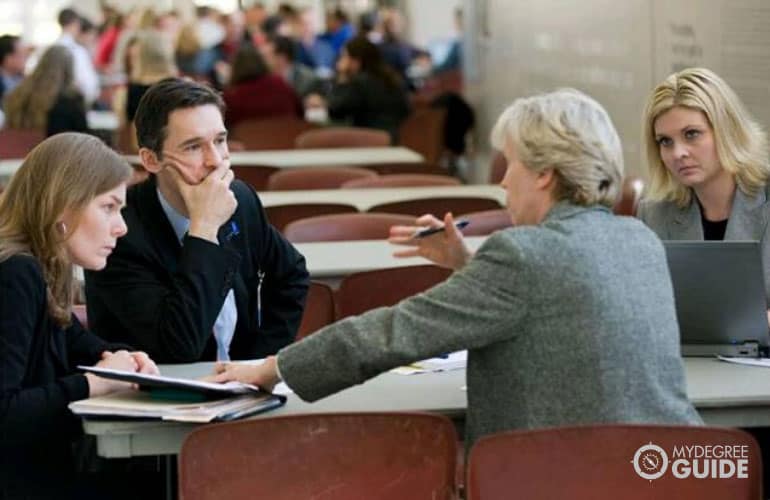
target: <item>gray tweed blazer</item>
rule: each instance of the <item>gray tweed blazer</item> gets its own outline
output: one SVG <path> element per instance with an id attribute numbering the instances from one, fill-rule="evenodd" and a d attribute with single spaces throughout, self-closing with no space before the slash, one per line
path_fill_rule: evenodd
<path id="1" fill-rule="evenodd" d="M 726 229 L 724 241 L 753 240 L 760 241 L 767 303 L 770 308 L 770 232 L 768 232 L 768 221 L 770 217 L 770 183 L 753 197 L 748 196 L 739 189 L 736 192 Z M 703 240 L 704 236 L 699 205 L 694 198 L 688 206 L 682 208 L 671 202 L 660 202 L 642 201 L 638 209 L 637 216 L 663 240 Z"/>
<path id="2" fill-rule="evenodd" d="M 687 399 L 673 294 L 662 244 L 639 220 L 615 216 L 603 207 L 584 208 L 562 203 L 553 208 L 541 225 L 506 229 L 491 236 L 466 266 L 440 285 L 389 308 L 381 308 L 337 323 L 279 352 L 278 365 L 284 380 L 303 399 L 313 401 L 364 381 L 388 369 L 442 353 L 468 348 L 468 408 L 466 424 L 467 445 L 486 434 L 518 428 L 533 428 L 575 424 L 629 422 L 700 424 L 699 416 Z"/>

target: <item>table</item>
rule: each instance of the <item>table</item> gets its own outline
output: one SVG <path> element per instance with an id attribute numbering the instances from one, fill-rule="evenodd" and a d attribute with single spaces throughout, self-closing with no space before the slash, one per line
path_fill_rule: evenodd
<path id="1" fill-rule="evenodd" d="M 385 373 L 361 385 L 350 388 L 312 404 L 303 402 L 295 395 L 289 395 L 287 403 L 284 407 L 252 418 L 295 414 L 346 411 L 401 411 L 420 410 L 440 413 L 456 419 L 463 419 L 467 405 L 464 369 L 449 372 L 407 376 Z M 685 358 L 685 364 L 689 395 L 705 422 L 710 425 L 750 427 L 770 425 L 770 370 L 725 363 L 709 358 Z M 108 458 L 153 455 L 166 455 L 177 454 L 185 437 L 197 425 L 165 422 L 109 421 L 86 420 L 84 426 L 85 432 L 96 437 L 98 455 Z M 161 366 L 162 373 L 171 376 L 197 376 L 209 373 L 212 363 L 197 363 L 190 365 Z"/>
<path id="2" fill-rule="evenodd" d="M 332 166 L 373 164 L 384 163 L 419 163 L 424 161 L 422 155 L 406 147 L 392 147 L 337 148 L 315 149 L 302 149 L 259 151 L 239 151 L 230 153 L 231 166 L 251 165 L 266 165 L 283 168 L 322 166 Z M 140 164 L 139 157 L 128 155 L 127 160 L 133 164 Z"/>
<path id="3" fill-rule="evenodd" d="M 295 191 L 264 191 L 259 193 L 263 206 L 267 207 L 300 203 L 344 203 L 353 205 L 360 211 L 365 211 L 373 206 L 386 203 L 428 198 L 449 197 L 477 197 L 493 199 L 504 205 L 506 201 L 506 193 L 499 185 L 477 185 L 415 187 L 358 189 L 301 190 Z"/>
<path id="4" fill-rule="evenodd" d="M 112 111 L 98 111 L 92 110 L 87 112 L 87 121 L 89 129 L 94 130 L 114 131 L 118 129 L 119 125 L 119 119 L 117 114 Z"/>
<path id="5" fill-rule="evenodd" d="M 428 260 L 421 257 L 405 258 L 396 258 L 391 254 L 403 247 L 391 244 L 386 240 L 363 240 L 353 241 L 299 243 L 294 245 L 305 257 L 308 270 L 312 279 L 327 281 L 333 285 L 340 279 L 350 274 L 357 272 L 397 267 L 430 264 Z M 465 237 L 468 247 L 474 251 L 478 249 L 488 236 Z"/>

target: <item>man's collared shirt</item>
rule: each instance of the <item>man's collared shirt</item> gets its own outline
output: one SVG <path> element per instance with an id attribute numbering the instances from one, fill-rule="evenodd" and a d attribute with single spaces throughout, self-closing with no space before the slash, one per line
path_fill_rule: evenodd
<path id="1" fill-rule="evenodd" d="M 215 337 L 217 345 L 217 361 L 229 361 L 229 347 L 233 337 L 238 315 L 234 295 L 234 291 L 230 289 L 213 327 Z M 158 189 L 157 194 L 163 210 L 172 226 L 181 246 L 190 225 L 190 220 L 174 209 Z"/>

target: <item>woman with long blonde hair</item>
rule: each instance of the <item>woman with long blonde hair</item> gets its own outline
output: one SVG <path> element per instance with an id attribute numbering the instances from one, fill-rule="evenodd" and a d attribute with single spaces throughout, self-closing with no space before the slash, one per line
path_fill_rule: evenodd
<path id="1" fill-rule="evenodd" d="M 125 160 L 95 137 L 76 133 L 63 133 L 47 139 L 31 151 L 0 198 L 0 367 L 0 492 L 12 498 L 23 497 L 65 498 L 79 496 L 72 446 L 80 431 L 79 421 L 66 408 L 70 402 L 130 388 L 126 384 L 76 372 L 77 365 L 92 365 L 123 370 L 157 373 L 157 366 L 142 352 L 130 352 L 127 346 L 107 343 L 84 329 L 72 313 L 74 265 L 96 270 L 104 267 L 117 239 L 127 231 L 120 212 L 131 170 Z"/>
<path id="2" fill-rule="evenodd" d="M 54 45 L 45 52 L 32 73 L 27 77 L 9 94 L 5 97 L 4 106 L 6 117 L 6 127 L 21 129 L 36 129 L 48 136 L 65 131 L 84 132 L 88 131 L 84 98 L 77 89 L 74 82 L 74 67 L 73 56 L 68 48 L 60 45 Z"/>
<path id="3" fill-rule="evenodd" d="M 650 183 L 646 198 L 639 206 L 639 217 L 664 240 L 756 240 L 761 242 L 765 279 L 766 297 L 770 307 L 770 226 L 766 223 L 770 209 L 770 164 L 766 134 L 745 108 L 738 96 L 722 78 L 706 68 L 690 68 L 670 75 L 654 89 L 650 96 L 644 114 L 643 141 L 646 146 Z"/>

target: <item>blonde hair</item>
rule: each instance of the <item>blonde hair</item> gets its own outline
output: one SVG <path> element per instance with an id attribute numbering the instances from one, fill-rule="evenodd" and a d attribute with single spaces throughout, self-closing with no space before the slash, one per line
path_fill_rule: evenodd
<path id="1" fill-rule="evenodd" d="M 574 89 L 562 89 L 554 92 L 518 99 L 501 114 L 491 133 L 491 142 L 496 149 L 503 150 L 508 143 L 515 148 L 522 163 L 531 170 L 537 172 L 553 169 L 558 180 L 555 195 L 557 200 L 566 200 L 579 205 L 601 204 L 612 207 L 621 191 L 624 167 L 621 142 L 609 116 L 602 106 L 592 98 Z"/>
<path id="2" fill-rule="evenodd" d="M 127 182 L 132 173 L 128 162 L 93 136 L 77 133 L 61 133 L 44 140 L 30 152 L 0 197 L 0 262 L 19 254 L 31 255 L 40 262 L 47 287 L 48 312 L 59 325 L 69 325 L 73 295 L 73 267 L 67 255 L 64 243 L 77 226 L 81 211 L 97 196 Z M 63 235 L 57 224 L 65 209 L 75 213 L 75 227 L 67 228 L 67 235 Z"/>
<path id="3" fill-rule="evenodd" d="M 137 56 L 132 67 L 132 80 L 142 83 L 153 83 L 167 77 L 176 76 L 177 71 L 172 44 L 167 36 L 154 30 L 147 30 L 137 34 Z"/>
<path id="4" fill-rule="evenodd" d="M 69 48 L 63 46 L 55 45 L 45 51 L 33 72 L 28 76 L 5 98 L 4 102 L 6 117 L 6 127 L 13 128 L 35 129 L 45 131 L 47 129 L 48 113 L 62 93 L 73 95 L 79 93 L 74 85 L 74 65 L 73 56 Z"/>
<path id="5" fill-rule="evenodd" d="M 750 115 L 736 94 L 725 81 L 712 71 L 704 68 L 689 68 L 670 75 L 653 90 L 646 105 L 643 118 L 643 142 L 645 146 L 650 182 L 647 195 L 649 199 L 672 201 L 681 206 L 687 206 L 692 198 L 692 189 L 679 183 L 665 166 L 660 155 L 660 148 L 655 136 L 654 124 L 658 117 L 671 109 L 679 106 L 703 112 L 713 130 L 717 155 L 723 169 L 734 176 L 739 189 L 752 196 L 765 185 L 770 174 L 770 165 L 768 161 L 767 138 L 762 128 Z"/>

